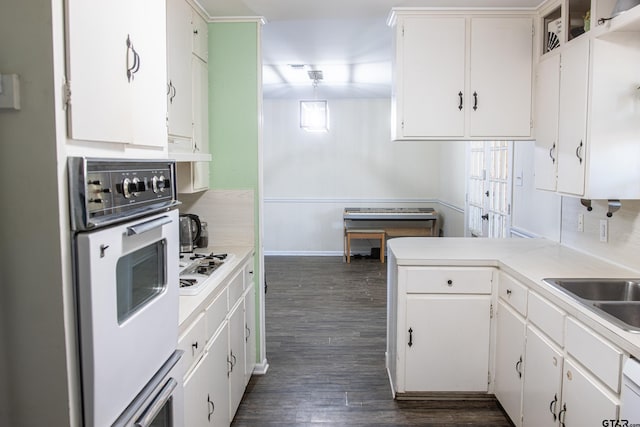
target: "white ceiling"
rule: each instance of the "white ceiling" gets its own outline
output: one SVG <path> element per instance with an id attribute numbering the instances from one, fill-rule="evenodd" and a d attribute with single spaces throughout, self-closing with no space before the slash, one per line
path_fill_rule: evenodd
<path id="1" fill-rule="evenodd" d="M 538 6 L 543 0 L 278 0 L 197 0 L 210 16 L 261 16 L 266 20 L 262 39 L 264 94 L 265 98 L 308 98 L 316 96 L 321 98 L 386 97 L 390 96 L 392 37 L 391 29 L 385 23 L 392 7 L 460 7 L 464 8 L 495 7 L 503 8 L 508 7 L 529 8 Z M 307 75 L 307 71 L 313 69 L 323 70 L 324 77 L 314 93 L 312 82 Z M 293 69 L 292 64 L 305 65 L 305 69 Z"/>

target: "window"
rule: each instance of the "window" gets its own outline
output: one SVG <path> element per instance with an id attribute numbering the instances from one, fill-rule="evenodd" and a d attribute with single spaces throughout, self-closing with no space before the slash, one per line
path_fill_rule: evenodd
<path id="1" fill-rule="evenodd" d="M 468 156 L 468 163 L 467 214 L 467 234 L 474 237 L 504 238 L 509 236 L 511 208 L 511 169 L 512 141 L 474 141 L 469 143 Z"/>
<path id="2" fill-rule="evenodd" d="M 300 127 L 307 131 L 316 132 L 327 132 L 329 127 L 329 117 L 327 101 L 323 100 L 324 101 L 300 101 Z"/>

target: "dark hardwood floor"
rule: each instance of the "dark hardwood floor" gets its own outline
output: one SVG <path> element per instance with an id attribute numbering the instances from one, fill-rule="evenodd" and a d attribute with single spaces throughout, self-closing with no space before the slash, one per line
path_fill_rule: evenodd
<path id="1" fill-rule="evenodd" d="M 233 422 L 234 426 L 510 426 L 509 422 L 495 400 L 463 401 L 393 401 L 384 363 L 386 332 L 386 267 L 377 260 L 355 259 L 348 265 L 338 257 L 266 257 L 265 270 L 268 287 L 266 298 L 266 347 L 269 370 L 265 376 L 253 376 Z"/>

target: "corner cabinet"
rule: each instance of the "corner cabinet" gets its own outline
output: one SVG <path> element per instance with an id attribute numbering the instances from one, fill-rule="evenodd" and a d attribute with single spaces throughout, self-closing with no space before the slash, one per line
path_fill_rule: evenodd
<path id="1" fill-rule="evenodd" d="M 637 143 L 637 137 L 640 133 L 640 122 L 637 112 L 640 105 L 636 71 L 640 65 L 640 37 L 634 32 L 608 34 L 602 38 L 580 37 L 544 56 L 538 64 L 536 80 L 536 142 L 535 171 L 537 188 L 589 199 L 640 199 L 640 169 L 635 166 L 635 159 L 640 158 L 640 147 Z"/>
<path id="2" fill-rule="evenodd" d="M 66 7 L 66 101 L 69 137 L 78 140 L 157 146 L 167 146 L 166 114 L 166 15 L 164 2 L 124 1 L 120 0 L 107 3 L 91 0 L 66 0 Z"/>
<path id="3" fill-rule="evenodd" d="M 397 283 L 390 285 L 389 291 L 395 294 L 389 298 L 396 307 L 390 308 L 388 322 L 390 340 L 387 354 L 390 379 L 397 394 L 464 393 L 487 393 L 488 387 L 491 311 L 492 313 L 491 292 L 494 272 L 492 268 L 397 267 Z"/>
<path id="4" fill-rule="evenodd" d="M 532 62 L 533 58 L 533 18 L 529 16 L 494 16 L 459 14 L 440 14 L 418 11 L 394 10 L 390 23 L 395 27 L 395 50 L 392 104 L 392 140 L 524 139 L 531 139 Z"/>

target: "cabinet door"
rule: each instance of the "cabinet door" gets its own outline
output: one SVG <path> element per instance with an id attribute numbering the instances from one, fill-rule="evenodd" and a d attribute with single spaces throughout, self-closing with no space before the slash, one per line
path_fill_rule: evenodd
<path id="1" fill-rule="evenodd" d="M 490 309 L 490 297 L 481 295 L 445 295 L 409 294 L 406 301 L 405 362 L 405 391 L 450 391 L 483 392 L 487 391 L 489 349 Z"/>
<path id="2" fill-rule="evenodd" d="M 229 331 L 227 325 L 224 326 L 208 347 L 207 351 L 211 360 L 211 365 L 208 378 L 210 399 L 213 403 L 212 408 L 212 413 L 210 419 L 210 425 L 215 427 L 222 426 L 227 426 L 230 424 L 229 405 L 229 372 L 230 366 L 227 358 L 229 354 L 228 348 Z M 185 422 L 186 427 L 191 425 Z"/>
<path id="3" fill-rule="evenodd" d="M 245 378 L 245 385 L 248 384 L 254 369 L 256 361 L 256 341 L 257 337 L 256 314 L 256 297 L 255 286 L 253 282 L 246 284 L 249 288 L 245 298 L 245 339 L 246 355 Z"/>
<path id="4" fill-rule="evenodd" d="M 206 22 L 196 11 L 192 9 L 192 35 L 193 33 L 192 50 L 193 54 L 197 55 L 203 61 L 207 62 L 208 58 L 208 27 Z"/>
<path id="5" fill-rule="evenodd" d="M 185 378 L 184 385 L 184 407 L 185 426 L 191 426 L 195 427 L 204 426 L 210 426 L 210 420 L 214 411 L 214 404 L 211 398 L 209 387 L 211 380 L 211 355 L 206 353 L 198 363 L 190 375 Z"/>
<path id="6" fill-rule="evenodd" d="M 568 427 L 594 425 L 602 425 L 602 420 L 616 420 L 618 415 L 619 407 L 619 401 L 611 395 L 602 387 L 584 373 L 575 365 L 569 360 L 565 360 L 564 366 L 562 400 L 562 408 L 559 415 L 560 424 Z"/>
<path id="7" fill-rule="evenodd" d="M 132 141 L 133 125 L 131 98 L 131 82 L 127 77 L 127 67 L 133 65 L 133 55 L 127 48 L 127 39 L 130 35 L 131 27 L 130 15 L 128 11 L 129 2 L 124 0 L 115 0 L 107 3 L 95 0 L 67 0 L 66 5 L 67 78 L 71 93 L 71 97 L 68 109 L 68 131 L 71 138 L 81 140 L 127 143 Z M 94 19 L 97 15 L 101 19 Z"/>
<path id="8" fill-rule="evenodd" d="M 469 137 L 525 137 L 531 135 L 531 116 L 533 25 L 531 18 L 481 18 L 473 17 L 471 22 L 470 69 L 470 86 L 466 96 L 469 118 Z"/>
<path id="9" fill-rule="evenodd" d="M 232 364 L 232 368 L 229 375 L 230 387 L 230 420 L 234 417 L 245 390 L 245 333 L 244 310 L 244 303 L 242 300 L 235 308 L 230 315 L 229 320 L 229 356 Z"/>
<path id="10" fill-rule="evenodd" d="M 560 409 L 562 373 L 563 367 L 563 356 L 553 345 L 548 343 L 537 331 L 528 326 L 527 333 L 525 356 L 526 360 L 525 367 L 525 375 L 523 391 L 523 425 L 533 427 L 558 426 L 558 416 Z"/>
<path id="11" fill-rule="evenodd" d="M 402 20 L 401 39 L 399 49 L 400 62 L 398 96 L 399 109 L 398 118 L 401 122 L 403 138 L 420 137 L 464 137 L 464 118 L 466 105 L 462 105 L 464 96 L 465 72 L 465 37 L 466 26 L 464 17 L 409 17 Z"/>
<path id="12" fill-rule="evenodd" d="M 192 93 L 191 73 L 192 39 L 191 9 L 185 0 L 168 0 L 167 5 L 167 35 L 168 57 L 167 61 L 168 67 L 167 95 L 168 109 L 168 130 L 169 136 L 191 139 L 193 130 L 192 121 Z"/>
<path id="13" fill-rule="evenodd" d="M 167 127 L 166 123 L 167 113 L 166 80 L 167 49 L 166 44 L 157 42 L 166 39 L 166 11 L 163 2 L 138 1 L 130 2 L 130 11 L 135 11 L 138 18 L 132 27 L 131 38 L 139 58 L 139 68 L 134 77 L 132 87 L 132 105 L 133 135 L 132 143 L 139 145 L 154 146 L 167 146 Z"/>
<path id="14" fill-rule="evenodd" d="M 497 314 L 496 360 L 494 392 L 500 403 L 516 427 L 521 425 L 522 381 L 524 366 L 525 321 L 503 302 L 499 300 Z"/>
<path id="15" fill-rule="evenodd" d="M 208 108 L 208 68 L 207 63 L 203 61 L 196 56 L 192 54 L 192 100 L 193 122 L 193 150 L 198 153 L 209 153 L 209 131 Z"/>
<path id="16" fill-rule="evenodd" d="M 535 147 L 535 182 L 536 188 L 546 190 L 555 191 L 557 179 L 558 136 L 560 83 L 560 55 L 554 55 L 539 62 L 536 81 L 536 95 L 535 134 L 536 138 Z"/>
<path id="17" fill-rule="evenodd" d="M 589 39 L 577 40 L 563 51 L 561 58 L 560 88 L 559 127 L 558 163 L 558 179 L 557 188 L 559 192 L 580 195 L 584 194 L 585 173 L 587 149 L 586 128 L 588 93 Z"/>

